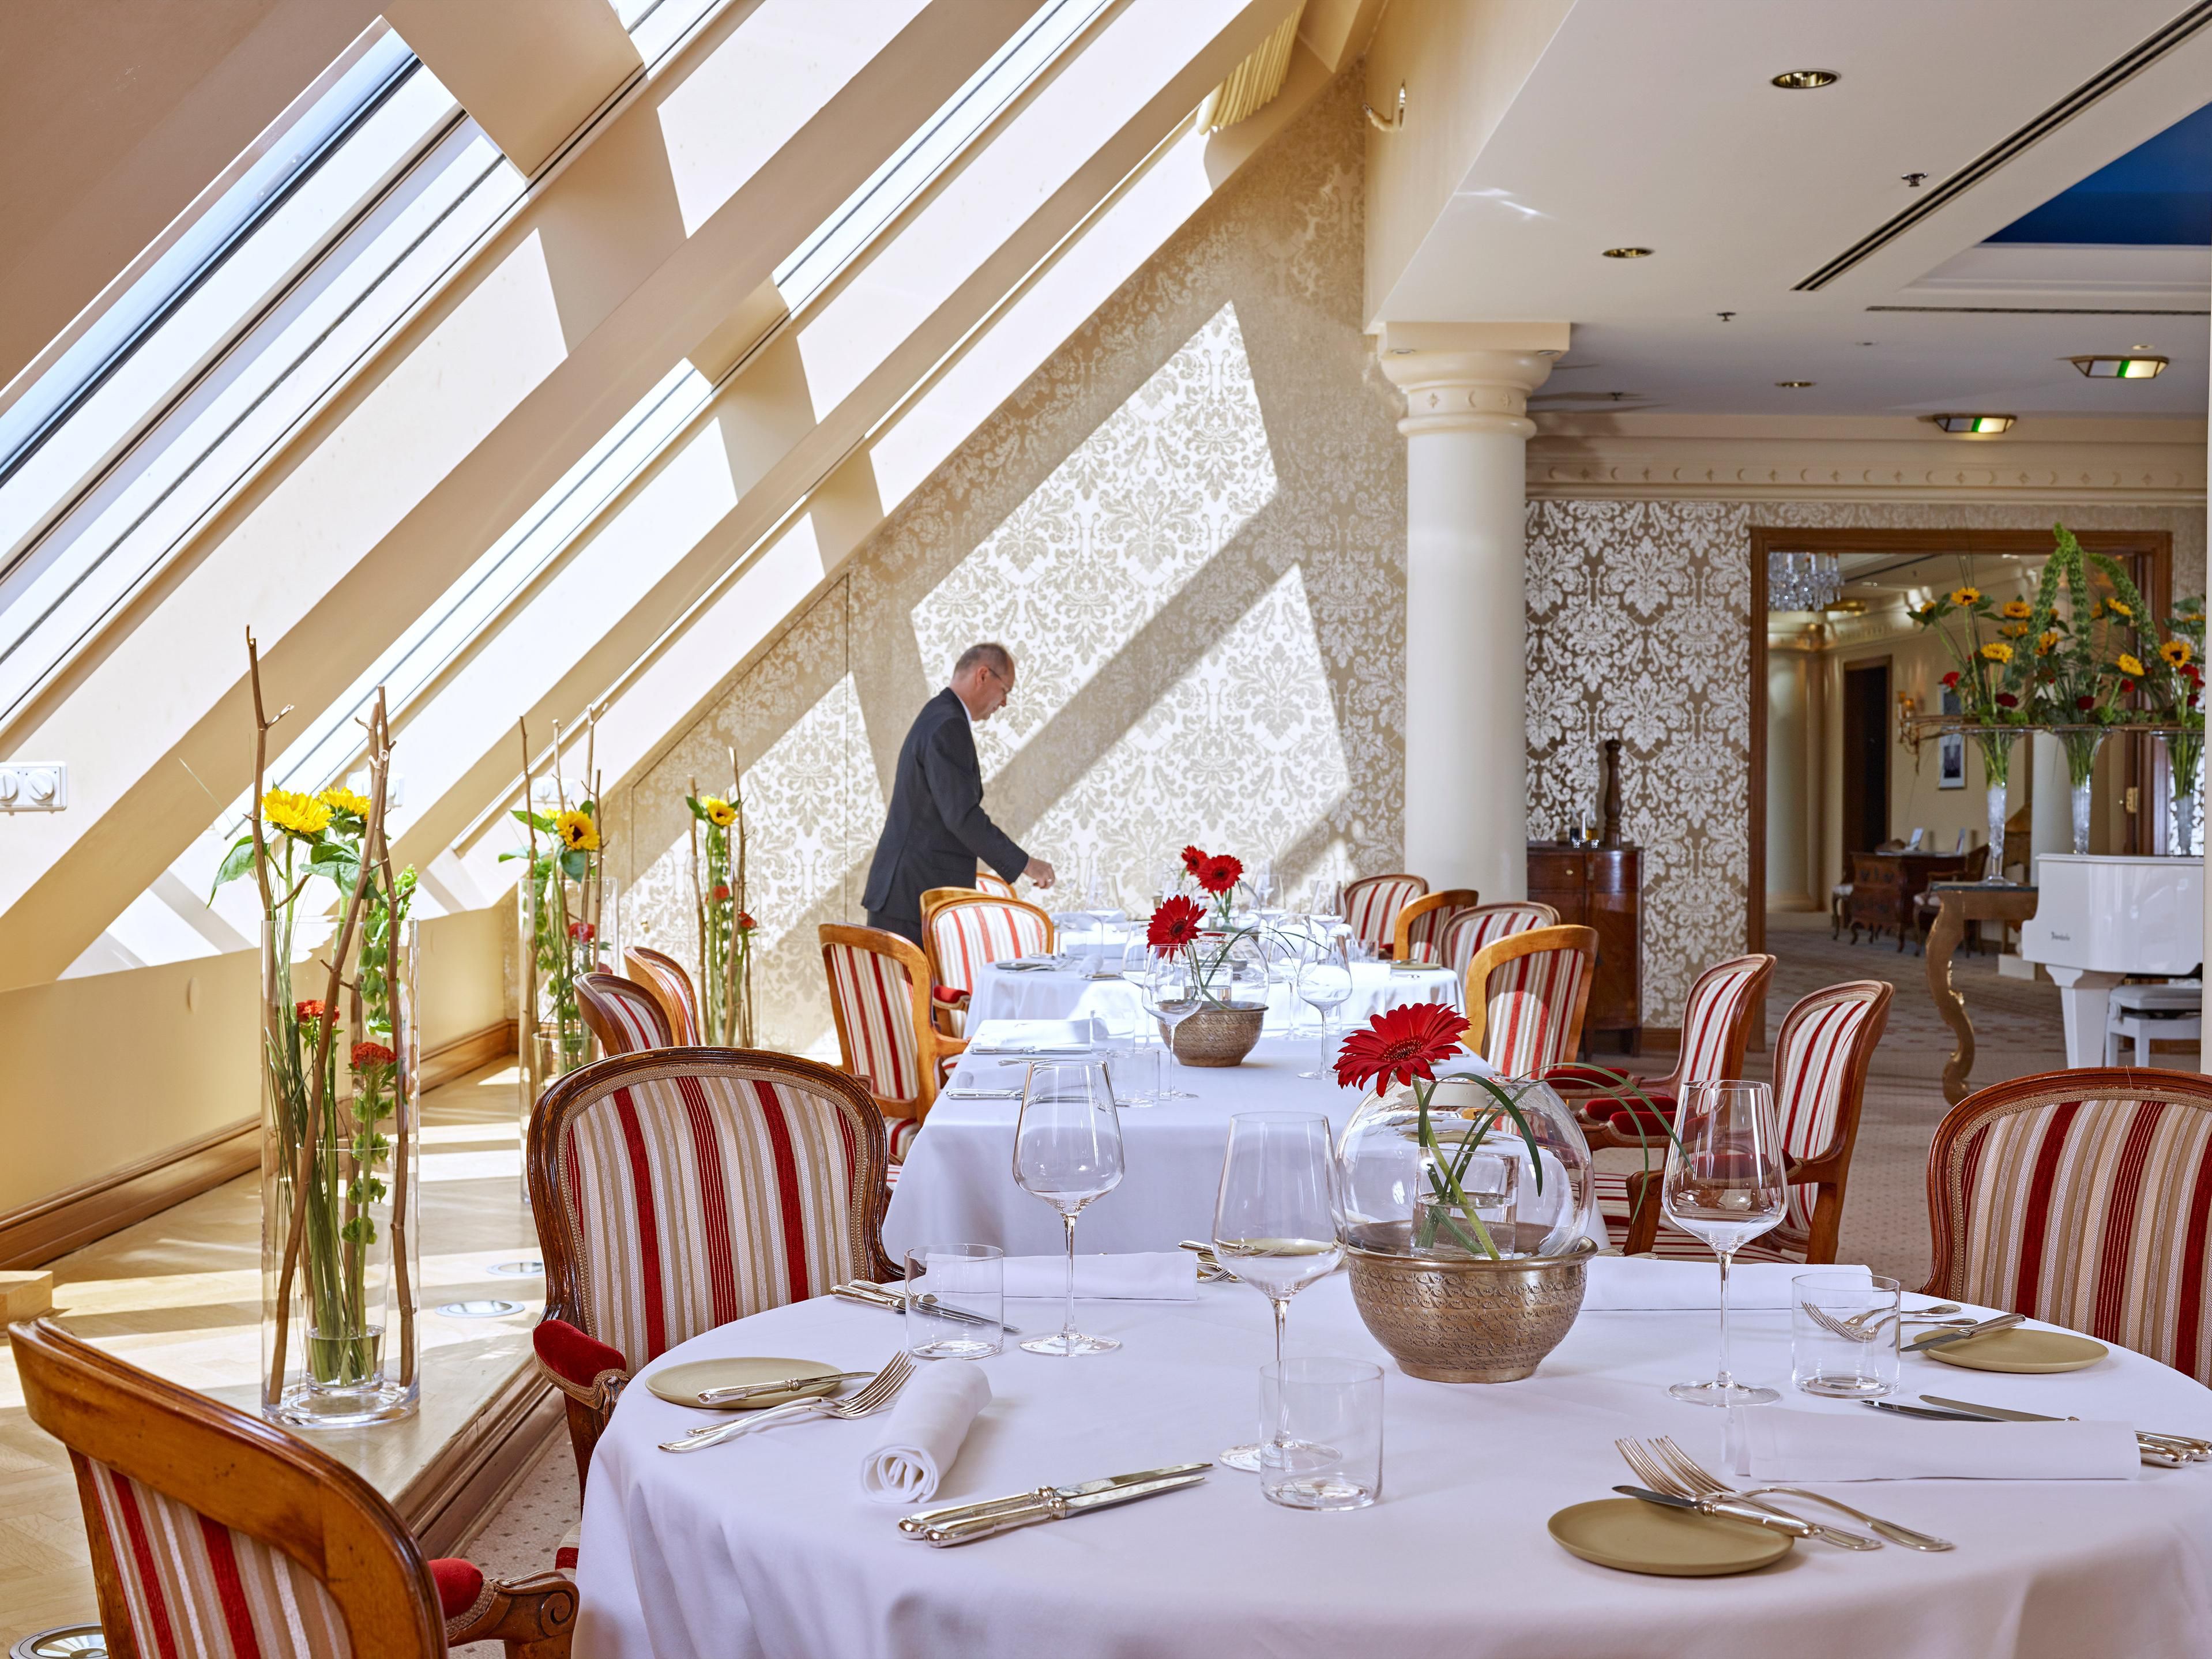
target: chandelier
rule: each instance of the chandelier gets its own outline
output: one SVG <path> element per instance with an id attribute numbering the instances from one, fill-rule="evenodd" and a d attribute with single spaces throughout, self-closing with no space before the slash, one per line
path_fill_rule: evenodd
<path id="1" fill-rule="evenodd" d="M 1769 610 L 1779 611 L 1811 611 L 1826 610 L 1840 598 L 1844 583 L 1839 558 L 1834 554 L 1778 551 L 1768 554 L 1767 574 Z"/>

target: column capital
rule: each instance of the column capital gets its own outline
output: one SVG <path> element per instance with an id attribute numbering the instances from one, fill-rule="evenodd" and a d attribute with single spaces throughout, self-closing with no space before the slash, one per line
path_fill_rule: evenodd
<path id="1" fill-rule="evenodd" d="M 1443 432 L 1492 433 L 1528 439 L 1536 429 L 1526 416 L 1527 396 L 1547 379 L 1554 360 L 1566 347 L 1567 324 L 1384 324 L 1376 343 L 1383 373 L 1406 393 L 1408 411 L 1398 428 L 1407 436 Z"/>

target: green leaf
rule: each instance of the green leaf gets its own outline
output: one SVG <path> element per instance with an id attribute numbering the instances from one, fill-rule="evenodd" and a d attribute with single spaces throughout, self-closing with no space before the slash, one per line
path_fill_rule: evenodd
<path id="1" fill-rule="evenodd" d="M 254 842 L 251 830 L 239 838 L 227 852 L 215 875 L 209 902 L 212 903 L 215 891 L 228 883 L 248 873 L 253 867 Z"/>
<path id="2" fill-rule="evenodd" d="M 559 860 L 562 870 L 571 880 L 582 881 L 589 872 L 590 854 L 580 850 L 571 850 L 562 854 Z"/>

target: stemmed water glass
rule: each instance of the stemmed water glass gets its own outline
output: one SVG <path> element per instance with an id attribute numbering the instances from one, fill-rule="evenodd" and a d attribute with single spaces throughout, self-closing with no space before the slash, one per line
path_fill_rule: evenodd
<path id="1" fill-rule="evenodd" d="M 1142 967 L 1126 975 L 1137 988 L 1145 1012 L 1167 1027 L 1167 1063 L 1160 1075 L 1157 1102 L 1197 1097 L 1175 1085 L 1179 1062 L 1174 1045 L 1174 1033 L 1183 1021 L 1199 1010 L 1200 1005 L 1189 966 L 1178 954 L 1152 956 Z"/>
<path id="2" fill-rule="evenodd" d="M 1257 909 L 1264 915 L 1274 890 L 1274 880 L 1270 860 L 1261 859 L 1247 878 Z"/>
<path id="3" fill-rule="evenodd" d="M 1681 1401 L 1718 1406 L 1765 1404 L 1780 1398 L 1776 1389 L 1738 1383 L 1729 1370 L 1729 1271 L 1733 1254 L 1745 1243 L 1776 1227 L 1784 1216 L 1784 1152 L 1771 1086 L 1760 1082 L 1722 1080 L 1688 1084 L 1680 1098 L 1674 1143 L 1670 1144 L 1662 1177 L 1662 1207 L 1666 1218 L 1715 1249 L 1720 1273 L 1720 1348 L 1717 1376 L 1709 1382 L 1674 1383 L 1668 1392 Z"/>
<path id="4" fill-rule="evenodd" d="M 1076 1218 L 1086 1205 L 1115 1188 L 1123 1177 L 1123 1147 L 1116 1109 L 1105 1064 L 1093 1060 L 1070 1062 L 1037 1061 L 1028 1067 L 1015 1140 L 1012 1167 L 1016 1184 L 1060 1212 L 1065 1225 L 1067 1269 L 1065 1321 L 1060 1333 L 1026 1340 L 1019 1346 L 1032 1353 L 1067 1356 L 1109 1352 L 1121 1346 L 1116 1339 L 1084 1334 L 1076 1330 L 1073 1317 Z"/>
<path id="5" fill-rule="evenodd" d="M 1352 969 L 1345 939 L 1332 933 L 1316 942 L 1301 965 L 1297 981 L 1298 997 L 1319 1012 L 1322 1020 L 1321 1055 L 1315 1069 L 1297 1074 L 1304 1079 L 1330 1079 L 1334 1050 L 1334 1012 L 1350 998 L 1352 988 Z"/>
<path id="6" fill-rule="evenodd" d="M 1289 1301 L 1297 1291 L 1332 1273 L 1341 1259 L 1334 1164 L 1328 1121 L 1319 1113 L 1261 1112 L 1232 1115 L 1212 1234 L 1216 1255 L 1238 1278 L 1267 1296 L 1273 1310 L 1276 1363 L 1282 1363 Z M 1227 1467 L 1256 1473 L 1265 1458 L 1287 1449 L 1279 1431 L 1273 1445 L 1237 1445 L 1219 1454 L 1218 1461 Z"/>

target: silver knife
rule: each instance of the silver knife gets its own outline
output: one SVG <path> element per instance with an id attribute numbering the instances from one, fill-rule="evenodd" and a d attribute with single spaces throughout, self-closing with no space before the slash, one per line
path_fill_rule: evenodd
<path id="1" fill-rule="evenodd" d="M 963 1544 L 1025 1526 L 1059 1520 L 1201 1484 L 1208 1478 L 1203 1472 L 1121 1486 L 1066 1500 L 1055 1493 L 1014 1509 L 995 1511 L 926 1528 L 918 1534 L 924 1541 L 939 1547 Z"/>
<path id="2" fill-rule="evenodd" d="M 908 1300 L 902 1293 L 892 1292 L 867 1281 L 853 1281 L 833 1287 L 831 1294 L 888 1310 L 904 1313 Z M 929 1310 L 953 1322 L 995 1327 L 1010 1334 L 1022 1335 L 1020 1328 L 958 1308 L 941 1304 L 925 1293 L 923 1303 Z"/>
<path id="3" fill-rule="evenodd" d="M 1692 1499 L 1680 1498 L 1636 1486 L 1622 1485 L 1612 1488 L 1618 1492 L 1657 1505 L 1688 1510 L 1706 1516 L 1742 1521 L 1800 1538 L 1814 1536 L 1820 1528 L 1802 1520 L 1759 1509 L 1747 1504 L 1712 1498 Z"/>
<path id="4" fill-rule="evenodd" d="M 897 1526 L 909 1536 L 921 1536 L 928 1528 L 974 1516 L 1033 1505 L 1055 1495 L 1066 1501 L 1168 1478 L 1203 1474 L 1212 1466 L 1206 1462 L 1197 1462 L 1131 1473 L 1064 1486 L 1046 1486 L 1000 1498 L 922 1510 L 901 1518 Z"/>
<path id="5" fill-rule="evenodd" d="M 1887 1412 L 1936 1420 L 1971 1423 L 1994 1423 L 2016 1419 L 2035 1421 L 2080 1420 L 2028 1417 L 2025 1414 L 2008 1414 L 2004 1419 L 1979 1410 L 1938 1409 L 1912 1407 L 1878 1401 L 1869 1401 L 1861 1402 Z M 2195 1455 L 2186 1445 L 2136 1431 L 2139 1455 L 2144 1464 L 2154 1467 L 2180 1468 Z"/>
<path id="6" fill-rule="evenodd" d="M 1902 1352 L 1923 1352 L 1931 1348 L 1967 1340 L 2023 1323 L 2027 1316 L 2015 1312 L 1998 1316 L 1966 1329 L 1940 1332 L 1921 1338 L 1905 1346 Z"/>
<path id="7" fill-rule="evenodd" d="M 1929 1404 L 1981 1419 L 2014 1422 L 2045 1422 L 2081 1420 L 2071 1417 L 2063 1419 L 1923 1395 L 1919 1397 Z M 2193 1461 L 2212 1461 L 2212 1441 L 2192 1436 L 2136 1430 L 2139 1439 L 2175 1448 Z"/>

